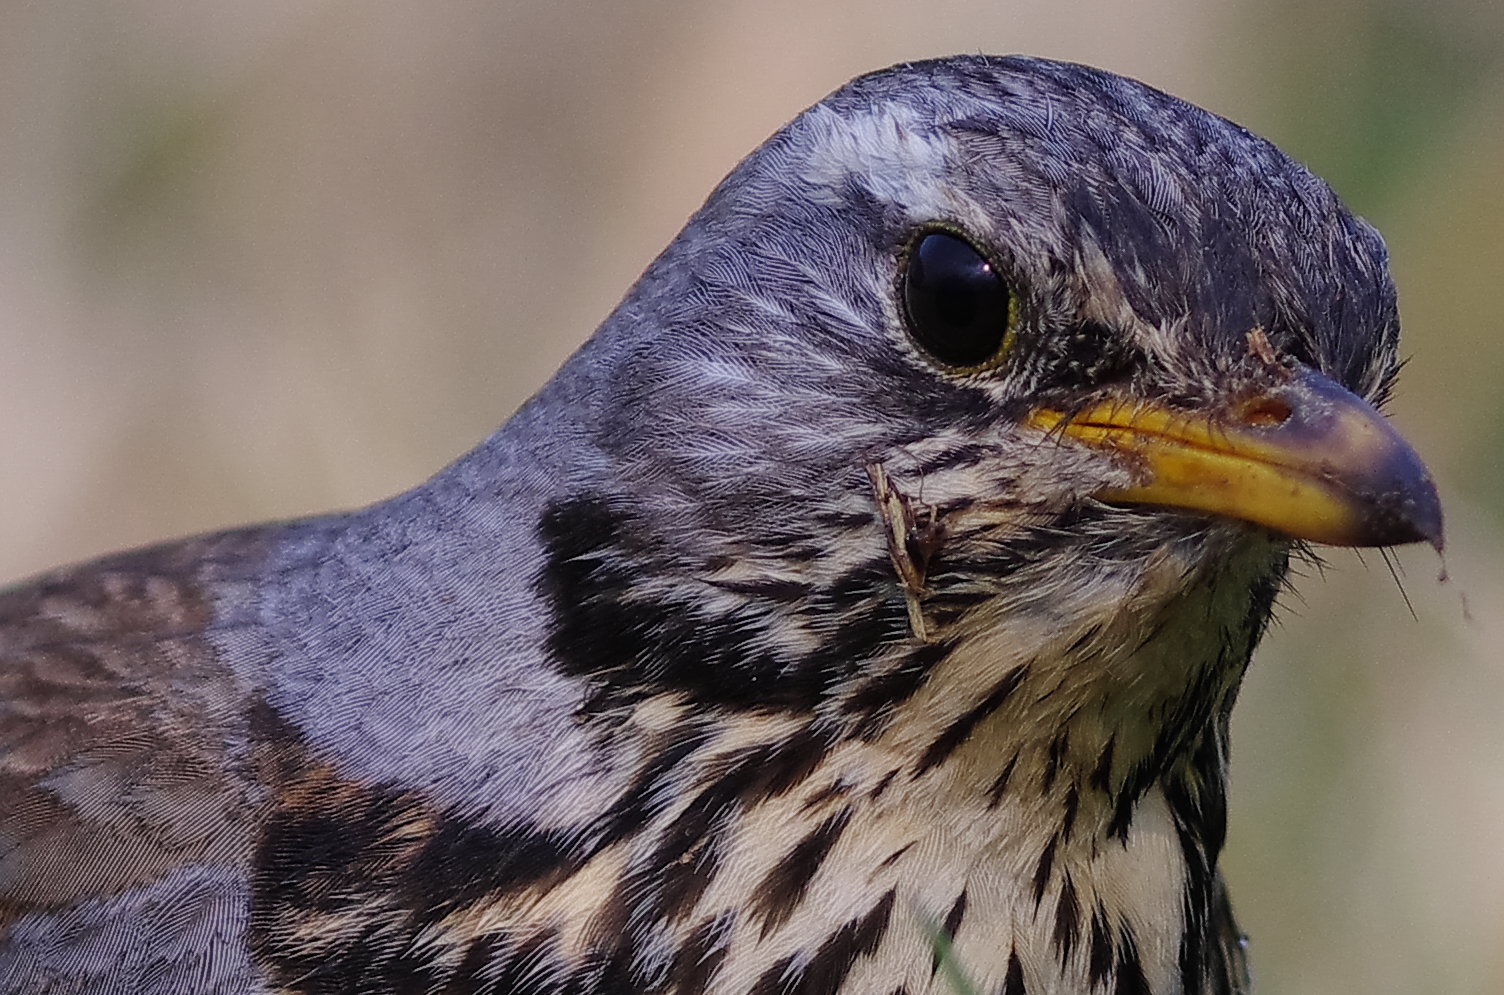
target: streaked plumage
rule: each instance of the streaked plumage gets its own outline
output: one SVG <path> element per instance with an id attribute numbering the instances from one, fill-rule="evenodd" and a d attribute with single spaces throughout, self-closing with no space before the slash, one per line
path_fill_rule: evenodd
<path id="1" fill-rule="evenodd" d="M 1396 370 L 1397 318 L 1381 240 L 1317 179 L 1247 131 L 1140 84 L 1081 66 L 973 56 L 902 66 L 856 80 L 797 118 L 737 167 L 585 346 L 492 438 L 418 489 L 359 512 L 191 540 L 47 575 L 0 599 L 0 991 L 140 993 L 943 993 L 954 989 L 935 959 L 937 929 L 984 993 L 1246 991 L 1241 942 L 1220 883 L 1228 711 L 1284 577 L 1291 539 L 1232 517 L 1165 508 L 1147 493 L 1156 457 L 1082 441 L 1070 422 L 1039 422 L 1114 397 L 1229 429 L 1247 399 L 1271 399 L 1243 426 L 1286 454 L 1332 443 L 1328 416 L 1372 430 L 1383 473 L 1336 453 L 1317 475 L 1375 543 L 1439 537 L 1439 511 L 1422 469 L 1355 396 L 1380 400 Z M 967 240 L 1004 279 L 1016 325 L 996 360 L 952 369 L 916 344 L 909 291 L 917 239 L 936 231 Z"/>

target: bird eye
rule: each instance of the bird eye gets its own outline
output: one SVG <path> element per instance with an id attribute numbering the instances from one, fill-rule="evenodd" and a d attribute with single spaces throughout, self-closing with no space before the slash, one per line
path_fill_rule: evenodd
<path id="1" fill-rule="evenodd" d="M 921 236 L 908 255 L 902 286 L 909 327 L 914 340 L 929 354 L 946 365 L 957 367 L 978 367 L 1001 358 L 1012 332 L 1014 312 L 1010 290 L 985 257 L 965 239 L 947 232 L 933 231 Z"/>

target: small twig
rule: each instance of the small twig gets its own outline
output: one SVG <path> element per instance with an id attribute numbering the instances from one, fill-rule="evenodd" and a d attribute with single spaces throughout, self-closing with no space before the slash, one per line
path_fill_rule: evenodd
<path id="1" fill-rule="evenodd" d="M 867 464 L 866 471 L 874 490 L 878 510 L 885 524 L 890 557 L 905 595 L 911 631 L 919 641 L 928 641 L 928 633 L 921 602 L 930 561 L 943 542 L 944 528 L 933 505 L 913 501 L 898 489 L 880 463 Z"/>

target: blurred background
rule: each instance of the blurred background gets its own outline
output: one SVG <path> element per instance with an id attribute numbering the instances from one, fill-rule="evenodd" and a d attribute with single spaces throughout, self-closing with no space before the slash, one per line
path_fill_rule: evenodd
<path id="1" fill-rule="evenodd" d="M 1504 992 L 1504 319 L 1504 5 L 1473 0 L 965 2 L 563 2 L 465 3 L 101 0 L 87 4 L 0 3 L 0 581 L 150 539 L 369 502 L 414 484 L 487 435 L 577 346 L 726 170 L 779 124 L 854 74 L 900 60 L 956 52 L 1029 52 L 1095 64 L 1147 80 L 1262 132 L 1327 178 L 1388 237 L 1412 355 L 1391 413 L 1436 471 L 1449 512 L 1448 580 L 1429 550 L 1397 553 L 1403 593 L 1380 556 L 1330 551 L 1325 576 L 1305 577 L 1254 666 L 1235 725 L 1232 830 L 1226 862 L 1263 993 Z"/>

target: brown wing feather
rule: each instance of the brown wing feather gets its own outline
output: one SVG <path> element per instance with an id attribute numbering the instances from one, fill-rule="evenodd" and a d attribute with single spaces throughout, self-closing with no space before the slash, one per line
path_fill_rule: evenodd
<path id="1" fill-rule="evenodd" d="M 249 781 L 240 775 L 236 746 L 245 742 L 246 691 L 219 661 L 203 635 L 215 612 L 202 572 L 230 542 L 243 550 L 253 534 L 206 538 L 127 555 L 50 575 L 0 594 L 0 944 L 9 926 L 23 917 L 122 894 L 187 864 L 245 867 L 261 803 Z"/>

